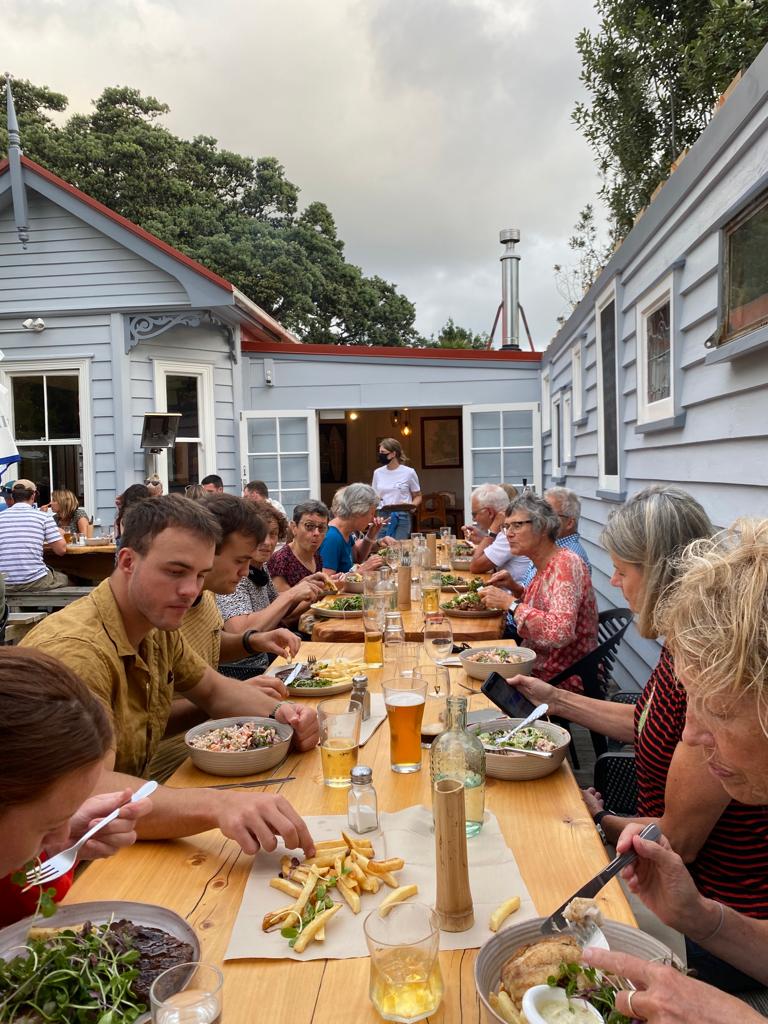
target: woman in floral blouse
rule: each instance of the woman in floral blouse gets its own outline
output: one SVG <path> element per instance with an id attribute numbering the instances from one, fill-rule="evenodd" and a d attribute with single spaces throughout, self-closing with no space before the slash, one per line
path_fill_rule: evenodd
<path id="1" fill-rule="evenodd" d="M 511 619 L 521 644 L 535 651 L 538 657 L 533 670 L 539 678 L 550 679 L 595 648 L 598 641 L 598 619 L 596 602 L 589 573 L 581 558 L 572 551 L 555 545 L 560 520 L 546 500 L 532 494 L 525 494 L 508 506 L 504 526 L 512 555 L 529 557 L 536 567 L 536 574 L 519 600 L 507 591 L 492 586 L 483 588 L 480 593 L 486 607 L 504 610 Z M 574 676 L 561 683 L 562 688 L 580 692 L 584 689 L 579 678 Z"/>

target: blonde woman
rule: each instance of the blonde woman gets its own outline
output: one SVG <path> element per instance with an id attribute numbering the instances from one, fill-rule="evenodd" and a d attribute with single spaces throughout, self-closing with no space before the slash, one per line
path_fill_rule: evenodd
<path id="1" fill-rule="evenodd" d="M 89 518 L 85 509 L 79 506 L 78 498 L 73 492 L 63 489 L 53 490 L 49 508 L 53 513 L 56 524 L 63 533 L 70 532 L 74 537 L 79 534 L 86 535 L 89 522 Z"/>
<path id="2" fill-rule="evenodd" d="M 379 496 L 383 507 L 398 505 L 410 505 L 415 508 L 420 504 L 422 499 L 420 483 L 415 471 L 403 463 L 408 461 L 399 442 L 393 438 L 383 438 L 379 445 L 378 454 L 379 467 L 374 471 L 372 485 Z M 399 540 L 409 538 L 411 530 L 411 514 L 407 511 L 394 511 L 389 514 L 389 521 L 384 534 Z"/>
<path id="3" fill-rule="evenodd" d="M 738 520 L 729 530 L 691 545 L 684 554 L 679 583 L 666 594 L 657 615 L 687 694 L 687 713 L 683 745 L 701 753 L 707 775 L 732 799 L 752 812 L 754 828 L 737 850 L 732 884 L 752 883 L 753 865 L 763 861 L 768 839 L 768 520 Z M 620 853 L 634 848 L 639 860 L 624 873 L 628 885 L 662 920 L 694 937 L 715 961 L 727 963 L 750 978 L 752 990 L 768 984 L 768 922 L 752 908 L 739 913 L 724 901 L 705 896 L 667 842 L 657 847 L 636 837 L 639 826 L 631 825 L 617 843 Z M 744 1004 L 660 965 L 651 965 L 622 954 L 588 950 L 586 961 L 634 981 L 638 991 L 617 997 L 617 1010 L 656 1024 L 695 1021 L 699 1024 L 746 1024 L 763 1019 Z"/>

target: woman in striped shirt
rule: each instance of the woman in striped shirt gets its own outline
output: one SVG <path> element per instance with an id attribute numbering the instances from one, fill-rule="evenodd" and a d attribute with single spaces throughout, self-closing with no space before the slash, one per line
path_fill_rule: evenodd
<path id="1" fill-rule="evenodd" d="M 671 655 L 665 645 L 658 662 L 635 707 L 569 693 L 524 676 L 509 681 L 536 703 L 548 702 L 551 713 L 626 743 L 634 742 L 638 785 L 638 820 L 657 820 L 673 847 L 687 863 L 700 892 L 752 917 L 768 918 L 768 818 L 758 810 L 731 800 L 708 770 L 701 750 L 681 743 L 687 705 L 685 692 L 675 673 Z M 712 535 L 712 526 L 702 507 L 688 493 L 673 487 L 652 486 L 634 496 L 610 517 L 601 539 L 614 564 L 613 584 L 620 587 L 629 606 L 637 613 L 638 632 L 647 637 L 659 636 L 656 611 L 660 597 L 678 576 L 678 558 L 689 542 Z M 754 981 L 708 956 L 687 938 L 688 966 L 696 968 L 699 976 L 731 992 L 756 986 Z M 613 842 L 630 820 L 611 813 L 594 789 L 583 794 L 594 819 Z"/>

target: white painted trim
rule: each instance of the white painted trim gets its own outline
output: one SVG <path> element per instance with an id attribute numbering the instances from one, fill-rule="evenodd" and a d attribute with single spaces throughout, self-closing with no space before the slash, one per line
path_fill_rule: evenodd
<path id="1" fill-rule="evenodd" d="M 200 479 L 216 471 L 216 431 L 214 377 L 214 367 L 212 363 L 193 363 L 163 359 L 152 358 L 155 412 L 167 412 L 167 400 L 166 377 L 169 375 L 198 377 L 198 413 L 200 417 Z M 164 491 L 168 494 L 168 452 L 158 458 L 159 474 L 163 483 Z"/>
<path id="2" fill-rule="evenodd" d="M 598 489 L 615 493 L 620 491 L 622 440 L 620 432 L 621 424 L 621 393 L 619 383 L 619 339 L 618 306 L 616 280 L 615 278 L 608 287 L 595 301 L 595 312 L 597 391 L 598 449 Z M 602 355 L 600 317 L 603 309 L 612 302 L 614 303 L 615 365 L 617 453 L 618 474 L 606 474 L 604 466 L 604 441 L 605 429 L 603 391 Z"/>
<path id="3" fill-rule="evenodd" d="M 562 477 L 562 463 L 563 459 L 558 460 L 558 447 L 562 447 L 563 423 L 563 415 L 562 396 L 560 392 L 552 399 L 551 406 L 551 436 L 550 440 L 551 444 L 551 476 L 557 478 Z"/>
<path id="4" fill-rule="evenodd" d="M 492 404 L 464 405 L 462 415 L 463 443 L 464 507 L 468 515 L 471 503 L 473 469 L 472 458 L 473 451 L 472 442 L 472 413 L 479 412 L 531 411 L 532 441 L 533 485 L 538 493 L 542 493 L 541 436 L 541 409 L 539 403 L 509 403 L 500 405 Z M 474 449 L 479 452 L 484 449 Z"/>
<path id="5" fill-rule="evenodd" d="M 675 416 L 674 398 L 675 392 L 674 280 L 673 274 L 669 274 L 650 291 L 636 304 L 636 314 L 637 420 L 638 424 L 649 424 Z M 668 301 L 670 306 L 669 326 L 670 332 L 670 393 L 667 398 L 651 403 L 647 402 L 647 321 L 649 316 Z"/>
<path id="6" fill-rule="evenodd" d="M 91 359 L 73 358 L 71 359 L 46 359 L 31 361 L 4 360 L 0 369 L 0 382 L 10 390 L 10 378 L 17 375 L 77 373 L 79 382 L 80 443 L 83 457 L 83 483 L 85 508 L 97 516 L 94 459 L 92 441 L 93 436 L 90 367 Z M 9 401 L 9 412 L 12 432 L 15 437 L 15 426 L 13 422 L 13 405 L 12 397 Z M 55 482 L 51 481 L 52 490 Z"/>
<path id="7" fill-rule="evenodd" d="M 551 403 L 550 372 L 548 367 L 541 373 L 541 424 L 542 432 L 545 433 L 551 429 L 551 415 L 550 411 Z"/>
<path id="8" fill-rule="evenodd" d="M 574 343 L 571 353 L 572 389 L 572 420 L 581 420 L 583 413 L 583 360 L 581 339 L 577 338 Z"/>
<path id="9" fill-rule="evenodd" d="M 308 478 L 310 497 L 320 496 L 320 476 L 319 445 L 318 415 L 316 410 L 300 409 L 302 410 L 245 410 L 240 415 L 240 451 L 241 481 L 243 486 L 249 481 L 248 456 L 248 419 L 257 419 L 304 418 L 307 422 L 307 433 L 308 447 L 306 451 L 308 458 Z M 277 495 L 277 500 L 282 501 L 282 488 Z M 276 455 L 292 453 L 279 451 Z M 278 457 L 278 472 L 280 471 Z"/>
<path id="10" fill-rule="evenodd" d="M 564 391 L 562 399 L 562 415 L 561 419 L 563 435 L 563 464 L 568 465 L 573 459 L 573 391 Z"/>

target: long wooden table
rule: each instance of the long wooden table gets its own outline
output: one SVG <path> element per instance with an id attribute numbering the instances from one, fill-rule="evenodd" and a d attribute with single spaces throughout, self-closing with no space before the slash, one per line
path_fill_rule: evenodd
<path id="1" fill-rule="evenodd" d="M 502 637 L 504 625 L 504 616 L 500 613 L 492 617 L 450 617 L 454 640 L 466 642 L 496 640 Z M 362 618 L 331 618 L 316 620 L 312 632 L 313 641 L 319 643 L 351 643 L 360 644 L 364 640 Z M 402 613 L 407 642 L 419 642 L 423 641 L 424 616 L 418 608 L 413 608 Z"/>
<path id="2" fill-rule="evenodd" d="M 252 860 L 217 830 L 183 840 L 141 843 L 87 869 L 73 886 L 66 902 L 107 899 L 130 899 L 165 905 L 186 918 L 199 934 L 204 960 L 222 962 Z M 488 779 L 487 807 L 495 813 L 539 912 L 548 914 L 605 864 L 608 859 L 567 763 L 550 777 L 525 784 Z M 354 1024 L 381 1021 L 368 1000 L 368 959 L 298 962 L 286 960 L 225 962 L 224 1018 L 228 1024 L 251 1024 L 256 1019 L 278 1024 Z M 427 750 L 421 772 L 405 776 L 392 773 L 389 766 L 389 729 L 385 722 L 363 748 L 360 760 L 372 766 L 381 809 L 394 811 L 417 803 L 430 804 Z M 304 814 L 346 814 L 347 793 L 323 787 L 319 750 L 292 756 L 268 776 L 296 775 L 295 781 L 275 787 Z M 481 1016 L 472 975 L 477 949 L 440 953 L 446 989 L 442 1007 L 430 1019 L 441 1024 L 479 1024 Z M 634 925 L 635 921 L 617 881 L 611 881 L 598 898 L 606 917 Z M 299 657 L 361 657 L 362 647 L 310 643 L 303 645 Z M 194 787 L 229 780 L 211 779 L 186 762 L 172 778 L 170 785 Z M 380 687 L 380 672 L 368 671 L 372 690 Z M 470 696 L 472 707 L 487 706 L 484 695 Z M 456 681 L 468 682 L 462 669 L 451 670 Z M 499 900 L 510 895 L 500 878 Z"/>
<path id="3" fill-rule="evenodd" d="M 87 583 L 98 583 L 110 576 L 114 568 L 116 547 L 114 543 L 101 545 L 84 545 L 68 544 L 66 554 L 58 555 L 47 549 L 44 554 L 44 560 L 50 567 Z"/>

